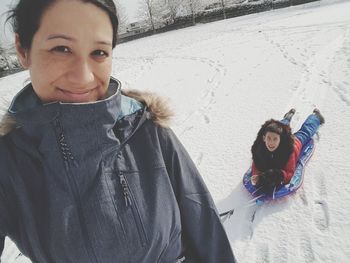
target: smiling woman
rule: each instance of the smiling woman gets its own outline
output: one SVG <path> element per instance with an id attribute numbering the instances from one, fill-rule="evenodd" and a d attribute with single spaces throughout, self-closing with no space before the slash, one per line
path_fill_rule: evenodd
<path id="1" fill-rule="evenodd" d="M 112 67 L 112 51 L 116 44 L 118 20 L 113 0 L 20 0 L 9 16 L 16 36 L 15 41 L 18 57 L 23 66 L 29 70 L 31 83 L 24 87 L 14 98 L 6 116 L 0 123 L 0 212 L 0 251 L 6 235 L 14 241 L 22 253 L 34 262 L 153 263 L 200 263 L 235 262 L 231 247 L 210 194 L 189 155 L 167 124 L 171 113 L 163 100 L 153 94 L 134 91 L 121 91 L 121 83 L 110 76 Z"/>
<path id="2" fill-rule="evenodd" d="M 29 69 L 33 88 L 36 93 L 43 102 L 61 101 L 64 102 L 84 102 L 95 101 L 103 97 L 107 91 L 111 72 L 113 33 L 112 25 L 108 15 L 105 11 L 91 3 L 84 4 L 78 1 L 59 1 L 49 7 L 43 15 L 41 19 L 41 25 L 35 34 L 32 40 L 32 44 L 30 49 L 22 47 L 20 36 L 16 33 L 16 45 L 18 52 L 19 59 L 24 67 Z"/>

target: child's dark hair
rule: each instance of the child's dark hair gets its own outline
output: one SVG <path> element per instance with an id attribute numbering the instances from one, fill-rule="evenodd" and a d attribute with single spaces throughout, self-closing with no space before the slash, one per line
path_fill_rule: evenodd
<path id="1" fill-rule="evenodd" d="M 58 0 L 19 0 L 16 6 L 8 12 L 8 16 L 5 22 L 10 22 L 12 26 L 14 33 L 18 34 L 21 46 L 25 49 L 30 49 L 34 35 L 39 28 L 41 19 L 45 11 L 53 4 Z M 105 11 L 109 16 L 112 24 L 113 32 L 113 41 L 112 46 L 115 47 L 117 41 L 118 25 L 118 21 L 116 8 L 113 0 L 79 0 L 85 3 L 91 3 Z"/>
<path id="2" fill-rule="evenodd" d="M 274 168 L 282 169 L 286 164 L 293 150 L 294 140 L 291 132 L 291 128 L 287 125 L 273 119 L 270 119 L 263 124 L 258 132 L 257 136 L 251 148 L 252 156 L 257 169 L 260 171 L 266 171 L 267 169 Z M 266 159 L 268 159 L 266 147 L 263 138 L 267 132 L 272 132 L 276 133 L 280 135 L 280 143 L 278 147 L 275 151 L 273 164 L 272 163 L 268 163 Z"/>
<path id="3" fill-rule="evenodd" d="M 275 133 L 279 135 L 282 135 L 283 131 L 283 126 L 282 128 L 281 123 L 275 122 L 273 122 L 269 124 L 265 127 L 263 134 L 266 135 L 267 132 L 271 132 Z"/>

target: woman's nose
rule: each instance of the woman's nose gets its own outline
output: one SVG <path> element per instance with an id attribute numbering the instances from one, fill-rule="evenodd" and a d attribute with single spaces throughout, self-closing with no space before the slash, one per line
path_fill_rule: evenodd
<path id="1" fill-rule="evenodd" d="M 85 85 L 90 83 L 94 81 L 94 74 L 90 64 L 89 63 L 88 59 L 80 58 L 76 58 L 72 64 L 69 70 L 68 75 L 68 79 L 72 84 L 81 85 Z"/>

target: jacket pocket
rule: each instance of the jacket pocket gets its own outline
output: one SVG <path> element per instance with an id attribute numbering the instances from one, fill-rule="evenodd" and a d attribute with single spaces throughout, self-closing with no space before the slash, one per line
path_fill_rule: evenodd
<path id="1" fill-rule="evenodd" d="M 126 176 L 121 172 L 119 172 L 119 177 L 121 188 L 122 186 L 123 194 L 126 208 L 126 212 L 130 210 L 135 223 L 142 246 L 146 246 L 147 238 L 146 233 L 143 222 L 142 222 L 140 213 L 135 197 L 132 192 L 127 180 Z"/>
<path id="2" fill-rule="evenodd" d="M 140 214 L 138 206 L 124 173 L 115 171 L 107 173 L 108 181 L 108 186 L 117 214 L 120 219 L 125 236 L 128 248 L 131 254 L 136 256 L 136 254 L 141 253 L 140 247 L 145 247 L 147 243 L 147 238 L 145 230 Z"/>

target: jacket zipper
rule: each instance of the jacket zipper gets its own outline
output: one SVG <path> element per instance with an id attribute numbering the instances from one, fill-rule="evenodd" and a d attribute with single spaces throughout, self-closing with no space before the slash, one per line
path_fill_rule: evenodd
<path id="1" fill-rule="evenodd" d="M 72 163 L 76 166 L 77 164 L 71 151 L 69 147 L 66 142 L 66 141 L 60 121 L 56 119 L 54 124 L 55 124 L 59 144 L 61 153 L 65 164 L 66 175 L 68 180 L 70 189 L 73 194 L 74 201 L 77 205 L 78 215 L 78 219 L 82 228 L 82 234 L 84 238 L 84 242 L 87 248 L 87 253 L 90 259 L 93 259 L 93 262 L 98 262 L 93 250 L 90 239 L 87 233 L 87 227 L 83 219 L 83 214 L 82 205 L 79 196 L 78 187 L 76 182 L 72 176 L 70 172 L 70 163 Z"/>
<path id="2" fill-rule="evenodd" d="M 125 202 L 125 205 L 126 209 L 131 209 L 137 229 L 140 238 L 143 246 L 146 244 L 146 235 L 142 225 L 140 216 L 138 211 L 136 205 L 133 206 L 133 202 L 135 203 L 130 191 L 129 190 L 129 186 L 125 176 L 122 172 L 119 172 L 119 176 L 120 182 L 122 189 Z"/>
<path id="3" fill-rule="evenodd" d="M 130 196 L 127 183 L 124 175 L 121 171 L 119 174 L 120 182 L 122 189 L 125 202 L 125 205 L 127 208 L 132 205 Z"/>

